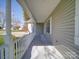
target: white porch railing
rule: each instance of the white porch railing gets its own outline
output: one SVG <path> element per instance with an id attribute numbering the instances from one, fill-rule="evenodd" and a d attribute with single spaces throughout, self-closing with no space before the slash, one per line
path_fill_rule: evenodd
<path id="1" fill-rule="evenodd" d="M 29 46 L 35 35 L 35 33 L 31 33 L 33 34 L 26 35 L 21 38 L 16 40 L 14 43 L 14 53 L 15 51 L 14 55 L 15 54 L 14 58 L 17 59 L 21 59 L 25 52 Z"/>
<path id="2" fill-rule="evenodd" d="M 35 33 L 31 33 L 33 34 L 26 35 L 21 38 L 20 38 L 13 42 L 14 44 L 13 43 L 14 47 L 13 45 L 14 51 L 14 59 L 21 59 L 27 49 L 32 41 L 35 35 Z M 9 45 L 2 45 L 4 46 L 0 46 L 0 59 L 9 59 L 9 53 L 11 52 L 8 52 L 9 47 L 10 49 Z"/>
<path id="3" fill-rule="evenodd" d="M 8 59 L 6 55 L 6 51 L 7 53 L 6 49 L 9 47 L 7 45 L 4 45 L 0 46 L 0 59 Z"/>

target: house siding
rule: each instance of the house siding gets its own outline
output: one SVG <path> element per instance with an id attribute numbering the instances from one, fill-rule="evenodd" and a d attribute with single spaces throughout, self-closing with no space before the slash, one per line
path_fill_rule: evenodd
<path id="1" fill-rule="evenodd" d="M 36 33 L 39 34 L 43 34 L 44 24 L 42 23 L 36 23 Z"/>
<path id="2" fill-rule="evenodd" d="M 78 50 L 75 46 L 74 40 L 75 32 L 75 0 L 62 0 L 56 8 L 52 14 L 53 21 L 52 26 L 53 24 L 53 37 L 52 41 L 54 45 L 57 45 L 62 44 L 77 52 L 78 52 Z"/>

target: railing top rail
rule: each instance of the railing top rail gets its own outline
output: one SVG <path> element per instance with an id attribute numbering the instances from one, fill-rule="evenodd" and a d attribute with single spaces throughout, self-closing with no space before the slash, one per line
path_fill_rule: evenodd
<path id="1" fill-rule="evenodd" d="M 23 39 L 24 37 L 29 36 L 35 33 L 29 33 L 31 34 L 27 34 L 22 37 L 19 38 L 14 41 L 13 43 L 15 43 Z"/>
<path id="2" fill-rule="evenodd" d="M 19 41 L 26 36 L 30 35 L 28 34 L 25 35 L 16 39 L 14 42 L 15 44 L 18 40 Z"/>
<path id="3" fill-rule="evenodd" d="M 9 46 L 6 44 L 5 44 L 1 46 L 0 45 L 0 50 L 7 47 Z"/>

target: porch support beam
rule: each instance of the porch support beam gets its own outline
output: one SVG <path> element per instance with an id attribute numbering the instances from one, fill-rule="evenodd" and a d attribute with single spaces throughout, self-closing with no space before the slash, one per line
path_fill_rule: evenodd
<path id="1" fill-rule="evenodd" d="M 14 59 L 14 49 L 13 45 L 14 47 L 11 37 L 11 0 L 6 0 L 6 33 L 5 42 L 8 46 L 7 48 L 6 46 L 5 53 L 5 58 L 8 59 Z"/>
<path id="2" fill-rule="evenodd" d="M 8 35 L 9 39 L 11 39 L 10 35 L 11 37 L 11 0 L 6 0 L 6 34 Z"/>

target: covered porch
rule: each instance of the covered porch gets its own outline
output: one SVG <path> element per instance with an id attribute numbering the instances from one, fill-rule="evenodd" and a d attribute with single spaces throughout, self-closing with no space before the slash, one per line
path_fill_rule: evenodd
<path id="1" fill-rule="evenodd" d="M 5 42 L 5 44 L 1 46 L 0 47 L 0 58 L 3 59 L 79 59 L 79 0 L 49 0 L 51 1 L 47 0 L 17 0 L 17 1 L 21 6 L 23 8 L 25 20 L 25 24 L 28 25 L 26 24 L 31 24 L 32 26 L 31 30 L 29 30 L 29 33 L 22 36 L 22 37 L 16 39 L 18 40 L 13 41 L 11 37 L 11 0 L 6 0 L 6 35 L 4 36 Z M 22 34 L 21 32 L 20 34 Z"/>

